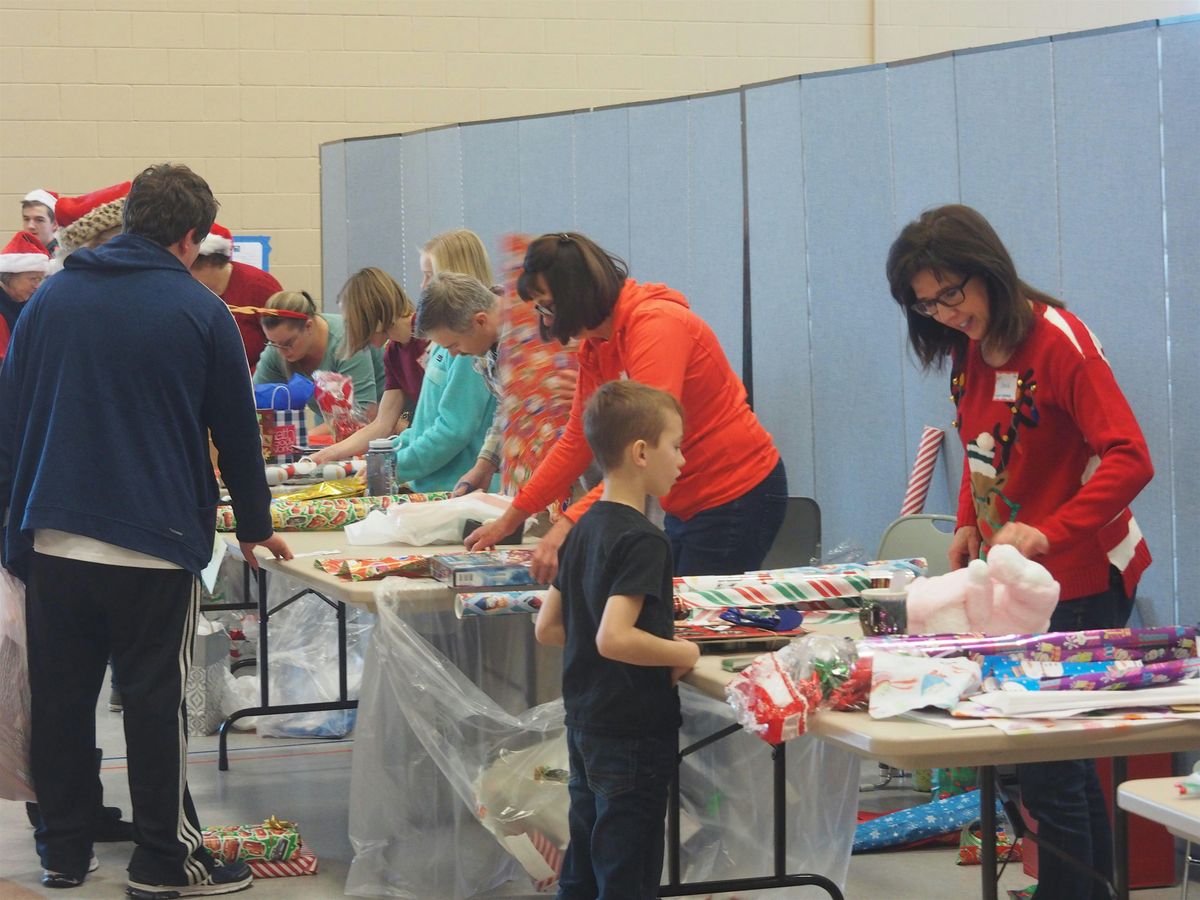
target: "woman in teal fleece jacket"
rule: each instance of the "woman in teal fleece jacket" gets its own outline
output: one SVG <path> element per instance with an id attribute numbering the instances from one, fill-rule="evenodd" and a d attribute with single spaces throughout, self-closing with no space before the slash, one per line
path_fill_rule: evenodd
<path id="1" fill-rule="evenodd" d="M 422 388 L 410 427 L 394 439 L 397 481 L 410 483 L 415 490 L 422 492 L 452 490 L 459 476 L 474 464 L 494 415 L 496 400 L 487 387 L 482 375 L 476 370 L 472 356 L 455 356 L 444 348 L 431 344 Z M 494 477 L 489 490 L 498 490 L 498 478 Z"/>

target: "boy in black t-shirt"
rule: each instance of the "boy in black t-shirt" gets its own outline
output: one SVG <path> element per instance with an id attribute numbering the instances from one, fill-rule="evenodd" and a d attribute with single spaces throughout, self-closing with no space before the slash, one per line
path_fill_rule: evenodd
<path id="1" fill-rule="evenodd" d="M 584 432 L 604 476 L 604 494 L 578 521 L 560 550 L 558 574 L 536 621 L 538 641 L 565 647 L 563 685 L 570 764 L 570 837 L 557 896 L 561 900 L 636 900 L 656 897 L 662 871 L 667 790 L 676 766 L 680 709 L 676 683 L 697 662 L 697 645 L 674 638 L 672 558 L 668 537 L 645 518 L 646 495 L 665 496 L 680 474 L 683 427 L 681 407 L 672 395 L 629 380 L 607 383 L 594 393 L 584 412 Z"/>

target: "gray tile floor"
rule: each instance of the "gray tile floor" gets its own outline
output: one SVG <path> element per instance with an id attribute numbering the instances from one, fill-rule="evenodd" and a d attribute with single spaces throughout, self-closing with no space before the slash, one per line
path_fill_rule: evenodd
<path id="1" fill-rule="evenodd" d="M 215 737 L 192 739 L 188 780 L 204 823 L 248 823 L 273 814 L 300 822 L 305 841 L 320 858 L 320 873 L 312 877 L 257 880 L 248 898 L 303 900 L 341 896 L 352 852 L 348 837 L 346 799 L 349 788 L 352 741 L 303 741 L 260 739 L 252 733 L 233 736 L 230 772 L 217 772 Z M 845 897 L 898 900 L 959 900 L 979 896 L 979 869 L 956 866 L 954 849 L 935 849 L 853 857 Z M 40 873 L 22 803 L 0 802 L 0 900 L 50 896 L 86 900 L 123 897 L 129 845 L 105 844 L 96 846 L 101 868 L 75 891 L 50 891 L 39 886 Z M 106 802 L 129 812 L 121 718 L 101 703 L 97 711 L 98 736 L 105 753 L 103 768 Z M 860 795 L 863 809 L 885 810 L 924 802 L 929 797 L 907 790 L 889 790 Z M 1019 888 L 1031 883 L 1015 863 L 1002 875 L 1001 889 Z M 1136 892 L 1137 900 L 1179 897 L 1178 887 Z M 825 896 L 814 891 L 777 891 L 758 894 L 765 899 Z M 874 764 L 863 764 L 863 781 L 873 781 L 877 772 Z"/>

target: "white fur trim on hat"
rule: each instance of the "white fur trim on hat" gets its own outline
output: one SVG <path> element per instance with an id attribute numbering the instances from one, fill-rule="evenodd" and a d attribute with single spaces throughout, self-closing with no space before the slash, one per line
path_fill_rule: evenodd
<path id="1" fill-rule="evenodd" d="M 231 239 L 219 236 L 210 232 L 200 244 L 200 255 L 218 254 L 228 257 L 232 257 L 233 253 L 233 242 Z"/>
<path id="2" fill-rule="evenodd" d="M 8 254 L 0 254 L 0 272 L 5 274 L 37 272 L 44 273 L 50 258 L 44 254 L 30 253 L 26 254 L 20 253 L 10 253 Z"/>
<path id="3" fill-rule="evenodd" d="M 53 214 L 58 199 L 55 195 L 43 189 L 39 188 L 29 192 L 23 197 L 23 202 L 33 202 L 46 205 Z"/>

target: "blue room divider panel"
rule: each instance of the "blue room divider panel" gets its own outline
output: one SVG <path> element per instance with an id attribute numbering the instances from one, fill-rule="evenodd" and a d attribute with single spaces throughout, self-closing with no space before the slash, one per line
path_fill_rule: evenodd
<path id="1" fill-rule="evenodd" d="M 688 281 L 687 294 L 690 305 L 713 329 L 734 371 L 743 376 L 743 294 L 743 201 L 741 107 L 740 91 L 690 98 L 687 102 L 688 124 L 688 224 L 687 235 Z"/>
<path id="2" fill-rule="evenodd" d="M 951 55 L 888 66 L 889 132 L 891 144 L 893 199 L 892 237 L 927 208 L 959 201 L 958 144 L 954 62 Z M 906 319 L 891 298 L 882 258 L 877 269 L 880 286 L 879 306 L 888 310 L 888 321 L 895 323 L 896 351 L 903 361 L 900 370 L 905 433 L 904 458 L 911 465 L 925 425 L 942 428 L 946 433 L 925 506 L 926 513 L 951 514 L 956 510 L 962 453 L 957 434 L 951 426 L 953 411 L 948 399 L 949 370 L 923 372 L 908 346 Z M 879 328 L 881 342 L 888 331 Z"/>
<path id="3" fill-rule="evenodd" d="M 376 266 L 388 272 L 403 284 L 404 259 L 401 239 L 407 208 L 401 185 L 402 147 L 411 138 L 388 137 L 350 141 L 345 145 L 347 180 L 346 194 L 348 227 L 347 277 L 365 266 Z M 336 298 L 345 278 L 332 286 L 325 298 L 325 309 L 336 311 Z"/>
<path id="4" fill-rule="evenodd" d="M 629 111 L 626 107 L 576 113 L 573 117 L 574 141 L 575 217 L 573 227 L 593 239 L 610 252 L 627 261 L 630 255 L 630 178 Z"/>
<path id="5" fill-rule="evenodd" d="M 500 265 L 498 242 L 502 235 L 520 230 L 520 210 L 518 121 L 505 121 L 462 126 L 460 130 L 463 155 L 463 189 L 464 227 L 475 231 L 484 242 L 496 268 Z"/>
<path id="6" fill-rule="evenodd" d="M 1050 40 L 1040 39 L 1033 42 L 955 53 L 960 185 L 962 202 L 978 209 L 989 219 L 1012 254 L 1018 270 L 1027 282 L 1055 295 L 1059 290 L 1058 252 L 1058 205 L 1054 150 L 1053 61 Z"/>
<path id="7" fill-rule="evenodd" d="M 822 508 L 826 547 L 848 539 L 865 548 L 874 547 L 899 507 L 907 475 L 902 417 L 903 399 L 894 313 L 888 309 L 881 273 L 887 250 L 893 237 L 886 70 L 882 66 L 834 75 L 801 78 L 801 105 L 808 243 L 815 449 L 815 495 Z"/>
<path id="8" fill-rule="evenodd" d="M 464 227 L 463 178 L 463 159 L 460 127 L 456 126 L 434 130 L 427 133 L 427 156 L 429 191 L 429 217 L 430 236 L 450 230 Z"/>
<path id="9" fill-rule="evenodd" d="M 347 236 L 346 179 L 345 153 L 347 145 L 344 141 L 322 145 L 320 149 L 320 165 L 322 241 L 321 261 L 322 265 L 322 302 L 326 298 L 334 298 L 339 287 L 348 276 L 347 260 L 348 242 Z"/>
<path id="10" fill-rule="evenodd" d="M 686 236 L 690 227 L 688 191 L 688 101 L 684 99 L 631 107 L 629 111 L 629 155 L 638 164 L 630 166 L 630 274 L 639 281 L 664 283 L 688 295 L 690 289 Z"/>
<path id="11" fill-rule="evenodd" d="M 746 90 L 746 143 L 751 277 L 754 404 L 756 413 L 773 436 L 787 468 L 790 495 L 811 497 L 815 495 L 812 378 L 812 350 L 810 342 L 808 276 L 801 115 L 800 78 Z"/>
<path id="12" fill-rule="evenodd" d="M 1169 263 L 1167 283 L 1170 330 L 1170 390 L 1167 396 L 1171 428 L 1170 470 L 1159 469 L 1157 479 L 1172 481 L 1175 524 L 1174 562 L 1178 622 L 1189 623 L 1200 621 L 1200 595 L 1192 587 L 1200 583 L 1200 528 L 1196 528 L 1200 503 L 1200 478 L 1196 478 L 1197 450 L 1200 446 L 1200 327 L 1200 189 L 1200 25 L 1200 21 L 1172 23 L 1160 28 L 1162 83 L 1162 113 L 1166 243 Z M 1157 569 L 1171 566 L 1170 549 L 1162 544 L 1155 548 Z"/>
<path id="13" fill-rule="evenodd" d="M 531 235 L 569 230 L 575 221 L 572 159 L 573 133 L 573 115 L 566 114 L 522 120 L 519 125 L 519 158 L 521 215 L 519 225 L 521 231 Z"/>
<path id="14" fill-rule="evenodd" d="M 431 188 L 429 178 L 428 147 L 429 131 L 403 136 L 400 147 L 401 153 L 401 182 L 403 197 L 402 265 L 403 283 L 414 296 L 418 295 L 421 278 L 419 267 L 419 248 L 434 234 L 431 201 Z"/>
<path id="15" fill-rule="evenodd" d="M 1152 24 L 1055 39 L 1055 113 L 1061 229 L 1062 298 L 1099 336 L 1123 390 L 1140 423 L 1159 473 L 1170 472 L 1169 416 L 1166 402 L 1168 340 L 1164 292 L 1157 30 Z M 1133 510 L 1152 550 L 1168 558 L 1173 540 L 1170 479 L 1158 477 L 1142 493 Z M 1153 566 L 1142 581 L 1142 603 L 1152 602 L 1159 621 L 1174 621 L 1174 589 L 1171 566 Z"/>

